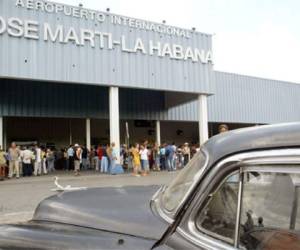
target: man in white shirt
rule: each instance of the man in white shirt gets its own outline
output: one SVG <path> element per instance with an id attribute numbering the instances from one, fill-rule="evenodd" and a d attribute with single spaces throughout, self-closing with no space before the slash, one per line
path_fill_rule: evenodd
<path id="1" fill-rule="evenodd" d="M 9 165 L 9 173 L 8 177 L 11 178 L 13 177 L 14 173 L 16 174 L 16 178 L 19 178 L 20 174 L 19 167 L 19 160 L 21 152 L 20 151 L 15 142 L 12 142 L 11 146 L 8 151 Z"/>
<path id="2" fill-rule="evenodd" d="M 35 147 L 35 151 L 34 152 L 35 156 L 34 169 L 34 174 L 35 176 L 40 175 L 41 175 L 42 165 L 41 153 L 41 149 L 36 143 Z"/>
<path id="3" fill-rule="evenodd" d="M 186 142 L 184 145 L 182 152 L 183 152 L 184 162 L 184 167 L 190 160 L 190 152 L 191 154 L 189 144 Z"/>
<path id="4" fill-rule="evenodd" d="M 149 173 L 149 169 L 148 150 L 145 146 L 141 145 L 140 151 L 140 155 L 142 171 L 142 175 L 145 176 Z"/>
<path id="5" fill-rule="evenodd" d="M 74 156 L 75 154 L 74 149 L 72 145 L 70 145 L 67 151 L 67 158 L 68 156 L 67 163 L 67 169 L 68 171 L 72 169 L 74 169 Z"/>
<path id="6" fill-rule="evenodd" d="M 75 176 L 78 176 L 79 174 L 80 169 L 81 157 L 82 150 L 80 146 L 78 145 L 80 144 L 75 144 L 74 149 L 74 172 Z"/>
<path id="7" fill-rule="evenodd" d="M 22 150 L 21 159 L 22 157 L 23 167 L 23 176 L 31 176 L 32 174 L 32 166 L 33 152 L 27 148 L 23 151 Z"/>

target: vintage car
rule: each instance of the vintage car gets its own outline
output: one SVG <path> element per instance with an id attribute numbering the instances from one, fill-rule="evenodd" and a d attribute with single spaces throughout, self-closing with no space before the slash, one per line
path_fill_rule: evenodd
<path id="1" fill-rule="evenodd" d="M 298 206 L 300 199 L 300 123 L 255 127 L 231 131 L 215 136 L 205 143 L 185 168 L 181 170 L 170 184 L 159 188 L 154 186 L 146 187 L 98 188 L 69 192 L 63 192 L 46 199 L 39 204 L 31 221 L 24 223 L 0 226 L 0 249 L 198 249 L 291 249 L 295 250 L 300 249 L 300 210 Z"/>

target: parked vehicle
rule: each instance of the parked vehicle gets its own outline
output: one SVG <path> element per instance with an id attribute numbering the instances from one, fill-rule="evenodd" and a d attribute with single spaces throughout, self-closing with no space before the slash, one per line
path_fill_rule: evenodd
<path id="1" fill-rule="evenodd" d="M 24 223 L 0 226 L 0 249 L 219 249 L 300 249 L 300 211 L 299 207 L 300 195 L 300 123 L 256 127 L 231 131 L 215 136 L 209 140 L 169 185 L 160 188 L 154 187 L 98 188 L 61 193 L 46 199 L 39 204 L 31 221 Z"/>

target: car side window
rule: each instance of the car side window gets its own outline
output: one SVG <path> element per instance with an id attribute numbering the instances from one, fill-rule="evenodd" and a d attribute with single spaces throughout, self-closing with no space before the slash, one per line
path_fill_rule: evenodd
<path id="1" fill-rule="evenodd" d="M 209 199 L 205 206 L 198 215 L 196 220 L 196 224 L 199 230 L 205 233 L 209 234 L 232 244 L 234 239 L 235 231 L 237 208 L 238 199 L 239 181 L 239 174 L 234 174 L 227 177 L 223 183 L 219 187 L 216 191 L 209 195 Z"/>
<path id="2" fill-rule="evenodd" d="M 300 174 L 293 174 L 273 172 L 260 172 L 252 171 L 243 173 L 243 185 L 241 211 L 240 224 L 240 246 L 250 250 L 261 249 L 300 249 L 300 210 L 299 206 L 300 198 L 300 192 L 299 188 L 300 182 Z"/>

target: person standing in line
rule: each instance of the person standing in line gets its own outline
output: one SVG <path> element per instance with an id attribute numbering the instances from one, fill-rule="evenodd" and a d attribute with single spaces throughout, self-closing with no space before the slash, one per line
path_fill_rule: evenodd
<path id="1" fill-rule="evenodd" d="M 17 147 L 16 143 L 12 142 L 11 146 L 8 151 L 9 167 L 9 173 L 8 177 L 11 178 L 12 178 L 15 172 L 16 176 L 17 180 L 20 176 L 20 171 L 19 162 L 21 153 L 18 147 Z"/>
<path id="2" fill-rule="evenodd" d="M 41 152 L 41 148 L 37 145 L 39 144 L 35 144 L 34 153 L 34 176 L 41 175 L 42 169 L 42 163 Z"/>
<path id="3" fill-rule="evenodd" d="M 125 156 L 124 158 L 125 153 L 125 149 L 126 145 L 121 145 L 119 157 L 120 161 L 120 165 L 124 168 L 124 162 Z"/>
<path id="4" fill-rule="evenodd" d="M 186 165 L 190 160 L 190 154 L 191 154 L 189 145 L 186 141 L 186 143 L 184 143 L 183 149 L 182 151 L 184 159 L 184 161 L 183 165 L 186 166 Z"/>
<path id="5" fill-rule="evenodd" d="M 55 159 L 54 152 L 49 148 L 48 147 L 46 154 L 47 168 L 48 166 L 48 172 L 52 172 L 56 170 L 55 169 L 54 165 Z"/>
<path id="6" fill-rule="evenodd" d="M 80 144 L 75 144 L 74 149 L 74 172 L 75 176 L 78 176 L 79 175 L 80 167 L 81 158 L 82 150 L 80 146 L 78 145 Z"/>
<path id="7" fill-rule="evenodd" d="M 139 144 L 137 143 L 136 142 L 135 147 L 133 147 L 131 151 L 133 158 L 133 175 L 137 177 L 141 176 L 139 174 L 141 166 L 140 156 L 139 151 Z"/>
<path id="8" fill-rule="evenodd" d="M 84 170 L 88 170 L 90 164 L 89 161 L 89 152 L 85 144 L 82 148 L 82 152 L 81 156 L 82 162 L 82 167 Z"/>
<path id="9" fill-rule="evenodd" d="M 110 174 L 111 170 L 111 160 L 112 150 L 109 144 L 107 144 L 106 147 L 106 151 L 108 163 L 107 172 L 109 172 Z"/>
<path id="10" fill-rule="evenodd" d="M 54 168 L 60 170 L 64 169 L 63 168 L 62 164 L 63 158 L 63 154 L 61 150 L 56 150 L 56 148 L 53 150 L 55 159 Z"/>
<path id="11" fill-rule="evenodd" d="M 21 156 L 23 164 L 23 175 L 24 177 L 28 176 L 28 177 L 32 175 L 33 170 L 32 163 L 33 158 L 34 160 L 34 155 L 32 151 L 27 147 L 26 147 L 24 151 L 22 151 L 22 155 Z"/>
<path id="12" fill-rule="evenodd" d="M 128 172 L 133 171 L 133 157 L 132 153 L 133 147 L 134 146 L 130 145 L 128 150 L 127 151 L 127 170 Z"/>
<path id="13" fill-rule="evenodd" d="M 43 174 L 47 175 L 48 174 L 47 170 L 46 157 L 46 151 L 44 147 L 42 149 L 41 147 L 41 152 L 42 168 Z"/>
<path id="14" fill-rule="evenodd" d="M 67 148 L 62 148 L 63 158 L 63 164 L 62 162 L 63 166 L 63 169 L 66 170 L 69 168 L 67 166 L 68 162 Z"/>
<path id="15" fill-rule="evenodd" d="M 166 144 L 164 143 L 160 148 L 160 156 L 161 166 L 161 170 L 166 170 Z"/>
<path id="16" fill-rule="evenodd" d="M 96 171 L 104 172 L 104 169 L 102 169 L 102 159 L 104 152 L 104 148 L 100 145 L 98 145 L 97 152 L 97 160 L 96 167 Z"/>
<path id="17" fill-rule="evenodd" d="M 225 124 L 221 124 L 220 126 L 219 124 L 218 131 L 220 133 L 228 132 L 229 130 L 228 126 Z"/>
<path id="18" fill-rule="evenodd" d="M 160 171 L 160 148 L 158 144 L 156 142 L 155 144 L 152 151 L 154 163 L 154 167 L 153 170 L 156 171 Z"/>
<path id="19" fill-rule="evenodd" d="M 100 150 L 100 152 L 99 150 L 100 154 L 98 154 L 99 158 L 101 157 L 101 167 L 100 165 L 101 172 L 106 173 L 108 172 L 108 157 L 106 147 L 103 145 Z"/>
<path id="20" fill-rule="evenodd" d="M 73 145 L 70 145 L 67 151 L 67 157 L 68 155 L 67 164 L 67 169 L 68 171 L 74 169 L 74 150 L 72 146 Z"/>
<path id="21" fill-rule="evenodd" d="M 148 151 L 148 158 L 149 172 L 150 172 L 152 168 L 153 170 L 154 164 L 155 166 L 154 161 L 155 163 L 153 156 L 152 149 L 153 151 L 152 145 L 151 147 L 148 143 L 148 146 L 146 148 Z"/>
<path id="22" fill-rule="evenodd" d="M 122 167 L 128 171 L 129 161 L 128 163 L 129 153 L 128 147 L 125 143 L 122 147 L 122 150 L 120 154 L 121 161 L 121 165 L 124 166 Z"/>
<path id="23" fill-rule="evenodd" d="M 88 157 L 90 165 L 89 164 L 89 169 L 93 169 L 94 163 L 93 164 L 95 154 L 94 149 L 94 148 L 92 145 L 91 148 L 89 152 Z"/>
<path id="24" fill-rule="evenodd" d="M 111 143 L 111 148 L 110 163 L 110 173 L 115 170 L 113 169 L 116 167 L 116 163 L 119 158 L 119 151 L 116 147 L 114 142 Z"/>
<path id="25" fill-rule="evenodd" d="M 175 142 L 172 143 L 172 147 L 173 151 L 172 149 L 173 154 L 172 163 L 172 170 L 175 171 L 176 171 L 177 167 L 177 163 L 176 165 L 177 160 L 177 156 L 176 151 L 177 151 L 177 147 L 175 143 Z"/>
<path id="26" fill-rule="evenodd" d="M 141 145 L 139 154 L 140 154 L 141 163 L 142 171 L 142 176 L 145 176 L 149 174 L 149 161 L 148 157 L 149 157 L 148 153 L 148 149 L 143 145 Z"/>
<path id="27" fill-rule="evenodd" d="M 177 164 L 178 168 L 182 168 L 183 166 L 184 159 L 182 149 L 183 151 L 183 146 L 179 146 L 177 149 L 176 154 L 177 160 Z"/>
<path id="28" fill-rule="evenodd" d="M 6 161 L 6 154 L 4 150 L 3 151 L 1 145 L 0 147 L 0 181 L 3 181 L 5 179 L 5 175 Z"/>
<path id="29" fill-rule="evenodd" d="M 174 165 L 173 167 L 174 161 L 174 155 L 175 153 L 173 145 L 170 144 L 166 146 L 166 157 L 167 165 L 166 163 L 168 171 L 173 171 L 174 169 Z"/>
<path id="30" fill-rule="evenodd" d="M 23 176 L 23 165 L 22 156 L 21 158 L 22 153 L 25 149 L 25 147 L 22 147 L 22 148 L 19 146 L 17 146 L 17 148 L 19 151 L 20 152 L 18 160 L 19 162 L 19 166 L 18 171 L 19 169 L 19 175 L 22 176 Z M 16 170 L 15 169 L 14 174 L 16 174 Z"/>
<path id="31" fill-rule="evenodd" d="M 171 151 L 170 149 L 171 145 L 167 144 L 166 143 L 165 150 L 166 165 L 166 169 L 169 171 L 170 171 L 171 165 L 169 158 L 170 158 L 170 151 Z"/>
<path id="32" fill-rule="evenodd" d="M 59 153 L 55 147 L 52 147 L 51 150 L 53 152 L 54 158 L 54 167 L 55 171 L 57 169 L 59 169 L 59 165 L 61 158 L 61 156 L 60 151 Z"/>
<path id="33" fill-rule="evenodd" d="M 93 149 L 93 155 L 91 155 L 92 159 L 92 167 L 95 171 L 97 169 L 98 159 L 97 149 L 96 145 Z"/>

